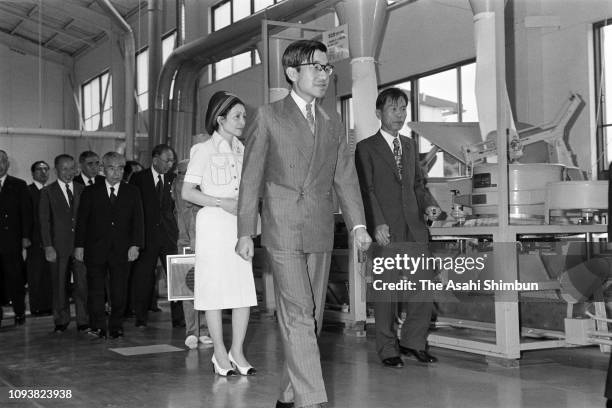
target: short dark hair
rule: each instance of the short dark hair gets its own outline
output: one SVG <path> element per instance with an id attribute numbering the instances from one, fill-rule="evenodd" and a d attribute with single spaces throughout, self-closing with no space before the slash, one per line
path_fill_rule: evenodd
<path id="1" fill-rule="evenodd" d="M 327 54 L 327 47 L 322 42 L 313 40 L 299 40 L 290 44 L 285 50 L 282 57 L 282 64 L 287 82 L 291 84 L 292 82 L 286 73 L 286 69 L 290 67 L 294 67 L 298 70 L 300 69 L 299 65 L 303 63 L 312 61 L 313 55 L 317 50 Z"/>
<path id="2" fill-rule="evenodd" d="M 376 110 L 382 110 L 385 104 L 389 99 L 393 103 L 403 98 L 407 106 L 409 102 L 409 99 L 406 93 L 402 89 L 394 87 L 390 87 L 380 92 L 376 100 Z"/>
<path id="3" fill-rule="evenodd" d="M 49 166 L 45 161 L 41 160 L 37 161 L 35 161 L 31 166 L 31 173 L 35 173 L 34 172 L 37 166 L 41 164 L 45 164 L 48 168 Z"/>
<path id="4" fill-rule="evenodd" d="M 71 155 L 65 154 L 61 154 L 57 156 L 56 156 L 54 160 L 54 167 L 57 168 L 62 160 L 69 160 L 74 161 L 74 159 Z"/>
<path id="5" fill-rule="evenodd" d="M 98 154 L 92 151 L 88 151 L 90 150 L 82 152 L 79 156 L 79 163 L 82 163 L 87 159 L 94 156 L 99 158 Z"/>
<path id="6" fill-rule="evenodd" d="M 105 166 L 109 161 L 114 160 L 119 160 L 123 161 L 125 167 L 125 165 L 126 161 L 125 156 L 117 152 L 113 151 L 109 151 L 102 157 L 102 161 Z"/>
<path id="7" fill-rule="evenodd" d="M 159 144 L 155 146 L 152 151 L 152 157 L 156 157 L 161 155 L 162 153 L 166 151 L 170 151 L 174 153 L 173 149 L 169 146 L 165 144 Z"/>

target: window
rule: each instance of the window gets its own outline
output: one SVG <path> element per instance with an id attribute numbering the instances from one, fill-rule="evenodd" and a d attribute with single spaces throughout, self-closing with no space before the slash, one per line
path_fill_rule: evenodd
<path id="1" fill-rule="evenodd" d="M 597 139 L 598 178 L 603 179 L 607 179 L 608 164 L 612 161 L 612 52 L 612 21 L 607 20 L 594 24 L 595 68 L 595 98 L 597 129 L 596 137 Z"/>
<path id="2" fill-rule="evenodd" d="M 82 96 L 81 94 L 83 119 L 84 125 L 84 129 L 88 131 L 94 131 L 112 124 L 112 77 L 108 71 L 92 79 L 82 85 Z"/>
<path id="3" fill-rule="evenodd" d="M 162 65 L 164 64 L 170 55 L 174 50 L 176 45 L 176 31 L 172 31 L 172 32 L 166 35 L 162 39 Z"/>
<path id="4" fill-rule="evenodd" d="M 146 111 L 148 107 L 148 47 L 137 53 L 136 58 L 136 89 L 138 104 L 141 111 Z"/>
<path id="5" fill-rule="evenodd" d="M 226 0 L 217 4 L 211 8 L 212 32 L 219 30 L 277 3 L 283 0 Z M 259 55 L 255 49 L 220 61 L 214 64 L 212 68 L 212 80 L 216 81 L 253 66 L 260 63 Z"/>
<path id="6" fill-rule="evenodd" d="M 430 74 L 423 74 L 392 85 L 399 88 L 403 89 L 409 96 L 407 122 L 413 121 L 454 122 L 478 121 L 478 115 L 476 109 L 475 84 L 475 63 L 467 62 Z M 463 175 L 465 171 L 464 166 L 453 157 L 440 151 L 436 156 L 436 162 L 427 174 L 431 177 L 435 177 Z M 343 99 L 343 118 L 348 125 L 349 135 L 354 127 L 354 120 L 352 108 L 352 97 Z M 425 153 L 432 149 L 432 144 L 421 136 L 418 140 L 420 152 Z M 401 133 L 408 135 L 412 131 L 405 125 Z M 385 85 L 381 89 L 385 88 L 391 85 Z M 412 105 L 416 101 L 416 106 Z"/>

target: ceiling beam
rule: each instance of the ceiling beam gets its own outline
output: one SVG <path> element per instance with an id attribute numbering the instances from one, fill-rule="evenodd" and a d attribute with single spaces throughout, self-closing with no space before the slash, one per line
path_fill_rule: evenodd
<path id="1" fill-rule="evenodd" d="M 43 59 L 63 66 L 70 71 L 72 68 L 72 58 L 65 54 L 53 51 L 47 48 L 42 47 L 42 51 L 37 44 L 19 36 L 9 34 L 4 32 L 0 32 L 0 42 L 15 51 L 24 54 L 38 57 L 40 52 Z"/>
<path id="2" fill-rule="evenodd" d="M 45 8 L 50 8 L 78 21 L 105 31 L 109 32 L 112 26 L 109 17 L 104 14 L 78 4 L 70 0 L 42 0 L 43 7 L 43 14 Z M 37 4 L 39 0 L 19 0 L 19 2 L 24 3 Z M 0 3 L 7 2 L 16 3 L 16 0 L 0 0 Z"/>
<path id="3" fill-rule="evenodd" d="M 71 39 L 85 43 L 91 46 L 95 44 L 91 41 L 83 38 L 70 33 L 59 28 L 54 27 L 47 23 L 39 21 L 39 19 L 32 18 L 4 7 L 0 6 L 0 11 L 13 16 L 33 23 L 34 24 L 39 24 L 46 29 L 51 31 L 57 34 L 67 37 Z M 43 15 L 44 17 L 44 10 Z"/>

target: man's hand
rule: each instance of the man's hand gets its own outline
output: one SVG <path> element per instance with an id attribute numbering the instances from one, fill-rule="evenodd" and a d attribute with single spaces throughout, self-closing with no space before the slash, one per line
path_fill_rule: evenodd
<path id="1" fill-rule="evenodd" d="M 220 201 L 220 207 L 225 211 L 233 215 L 237 215 L 237 199 L 231 198 L 221 198 Z"/>
<path id="2" fill-rule="evenodd" d="M 131 246 L 128 250 L 128 261 L 130 262 L 134 261 L 138 258 L 139 254 L 139 248 L 136 246 Z"/>
<path id="3" fill-rule="evenodd" d="M 246 261 L 251 261 L 254 255 L 254 244 L 252 238 L 249 236 L 244 236 L 239 238 L 237 243 L 235 247 L 235 252 Z"/>
<path id="4" fill-rule="evenodd" d="M 44 248 L 45 250 L 45 257 L 46 261 L 51 262 L 51 263 L 56 262 L 57 256 L 56 250 L 55 250 L 53 246 L 48 246 Z"/>
<path id="5" fill-rule="evenodd" d="M 428 206 L 425 211 L 426 217 L 427 215 L 428 220 L 433 221 L 434 221 L 440 216 L 442 212 L 439 206 Z"/>
<path id="6" fill-rule="evenodd" d="M 84 248 L 82 247 L 77 247 L 74 249 L 74 253 L 73 255 L 75 259 L 81 262 L 85 261 L 84 260 Z"/>
<path id="7" fill-rule="evenodd" d="M 386 224 L 383 224 L 376 226 L 374 234 L 377 243 L 382 246 L 387 246 L 390 242 L 390 237 L 389 226 Z"/>
<path id="8" fill-rule="evenodd" d="M 367 251 L 370 246 L 372 242 L 371 238 L 364 227 L 360 227 L 355 230 L 354 231 L 355 241 L 358 249 L 362 251 Z"/>
<path id="9" fill-rule="evenodd" d="M 22 248 L 29 248 L 31 245 L 31 241 L 27 238 L 22 238 Z"/>

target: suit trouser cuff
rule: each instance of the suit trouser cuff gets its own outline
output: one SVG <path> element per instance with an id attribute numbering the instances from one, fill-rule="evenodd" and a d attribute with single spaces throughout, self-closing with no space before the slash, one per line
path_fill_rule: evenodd
<path id="1" fill-rule="evenodd" d="M 300 395 L 295 397 L 294 403 L 295 407 L 302 407 L 310 405 L 326 403 L 328 401 L 327 396 L 325 390 Z"/>

